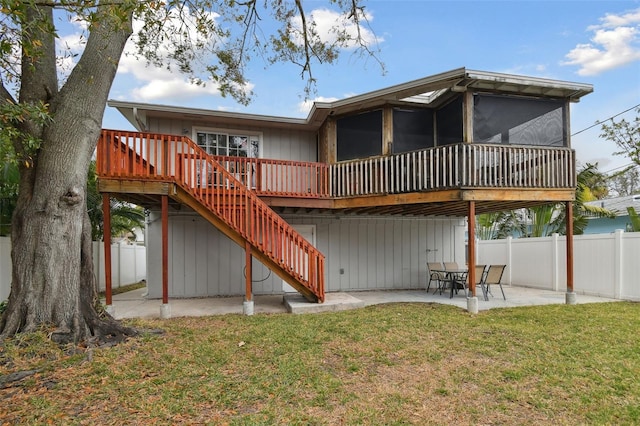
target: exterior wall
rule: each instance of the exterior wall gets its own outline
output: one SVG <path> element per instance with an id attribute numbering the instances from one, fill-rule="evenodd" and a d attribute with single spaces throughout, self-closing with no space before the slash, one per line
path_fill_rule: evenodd
<path id="1" fill-rule="evenodd" d="M 198 122 L 171 120 L 161 120 L 153 119 L 148 122 L 150 132 L 182 135 L 186 134 L 195 140 L 194 129 L 204 129 L 209 128 L 245 131 L 261 134 L 261 158 L 297 161 L 307 161 L 314 162 L 318 161 L 317 137 L 315 133 L 289 129 L 267 128 L 261 128 L 249 126 L 236 126 L 228 127 L 223 125 L 204 122 Z"/>
<path id="2" fill-rule="evenodd" d="M 593 234 L 608 233 L 613 232 L 618 229 L 627 230 L 631 226 L 631 222 L 630 218 L 627 214 L 626 216 L 618 216 L 614 218 L 597 218 L 589 219 L 587 226 L 584 231 L 584 234 Z"/>
<path id="3" fill-rule="evenodd" d="M 464 264 L 464 233 L 459 231 L 465 222 L 461 219 L 410 219 L 354 217 L 286 216 L 286 220 L 292 224 L 311 224 L 316 226 L 316 246 L 326 255 L 326 291 L 351 291 L 380 289 L 410 289 L 425 288 L 427 280 L 427 260 L 454 261 Z M 195 213 L 172 212 L 169 219 L 169 297 L 195 297 L 244 295 L 244 250 Z M 153 211 L 150 217 L 148 237 L 148 279 L 149 297 L 161 298 L 161 224 L 159 211 Z M 254 258 L 253 265 L 253 294 L 282 294 L 282 280 Z"/>

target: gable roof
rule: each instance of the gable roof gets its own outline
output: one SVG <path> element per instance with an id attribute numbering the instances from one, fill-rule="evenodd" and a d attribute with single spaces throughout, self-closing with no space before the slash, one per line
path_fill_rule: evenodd
<path id="1" fill-rule="evenodd" d="M 453 70 L 336 101 L 332 102 L 315 102 L 306 119 L 292 118 L 190 108 L 109 100 L 107 105 L 117 108 L 137 130 L 144 131 L 140 116 L 192 119 L 205 119 L 216 122 L 254 124 L 266 127 L 298 127 L 310 130 L 317 130 L 329 115 L 340 115 L 390 105 L 406 106 L 410 105 L 438 106 L 457 94 L 469 90 L 529 96 L 566 99 L 575 102 L 593 91 L 593 85 L 540 78 L 473 70 L 460 68 Z"/>

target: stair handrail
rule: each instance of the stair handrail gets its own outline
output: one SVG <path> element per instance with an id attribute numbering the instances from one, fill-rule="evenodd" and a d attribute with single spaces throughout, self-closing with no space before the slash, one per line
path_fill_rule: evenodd
<path id="1" fill-rule="evenodd" d="M 187 136 L 108 130 L 102 132 L 97 154 L 97 170 L 100 176 L 119 178 L 135 177 L 173 182 L 189 193 L 249 242 L 254 248 L 258 249 L 314 294 L 320 302 L 324 301 L 324 256 L 245 185 Z"/>

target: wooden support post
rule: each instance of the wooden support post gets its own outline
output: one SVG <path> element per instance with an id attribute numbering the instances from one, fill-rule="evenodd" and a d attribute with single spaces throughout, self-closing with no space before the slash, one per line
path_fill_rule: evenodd
<path id="1" fill-rule="evenodd" d="M 111 247 L 111 228 L 110 205 L 110 196 L 107 192 L 102 194 L 103 210 L 103 234 L 104 252 L 105 266 L 104 264 L 105 272 L 105 302 L 107 306 L 112 306 L 112 270 Z"/>
<path id="2" fill-rule="evenodd" d="M 245 269 L 246 273 L 245 290 L 245 302 L 252 302 L 252 266 L 251 245 L 247 240 L 245 243 L 245 265 L 246 263 Z"/>
<path id="3" fill-rule="evenodd" d="M 567 201 L 566 206 L 566 269 L 567 293 L 574 293 L 574 282 L 573 247 L 573 218 L 572 201 Z"/>
<path id="4" fill-rule="evenodd" d="M 475 261 L 476 252 L 475 241 L 475 201 L 469 201 L 468 214 L 468 274 L 469 290 L 471 293 L 471 297 L 476 297 L 476 292 Z"/>
<path id="5" fill-rule="evenodd" d="M 168 304 L 168 195 L 162 195 L 161 200 L 161 226 L 162 240 L 161 244 L 162 258 L 162 302 L 164 305 Z"/>

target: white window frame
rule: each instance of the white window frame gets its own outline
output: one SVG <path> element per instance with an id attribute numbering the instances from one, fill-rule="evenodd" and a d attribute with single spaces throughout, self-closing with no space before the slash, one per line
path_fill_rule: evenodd
<path id="1" fill-rule="evenodd" d="M 221 134 L 227 136 L 227 144 L 229 144 L 229 136 L 245 136 L 249 138 L 249 141 L 257 139 L 258 143 L 258 152 L 256 157 L 250 155 L 249 158 L 262 158 L 263 154 L 263 133 L 261 132 L 245 130 L 205 127 L 193 127 L 192 132 L 192 140 L 197 143 L 197 133 Z M 250 150 L 248 154 L 253 154 Z"/>

